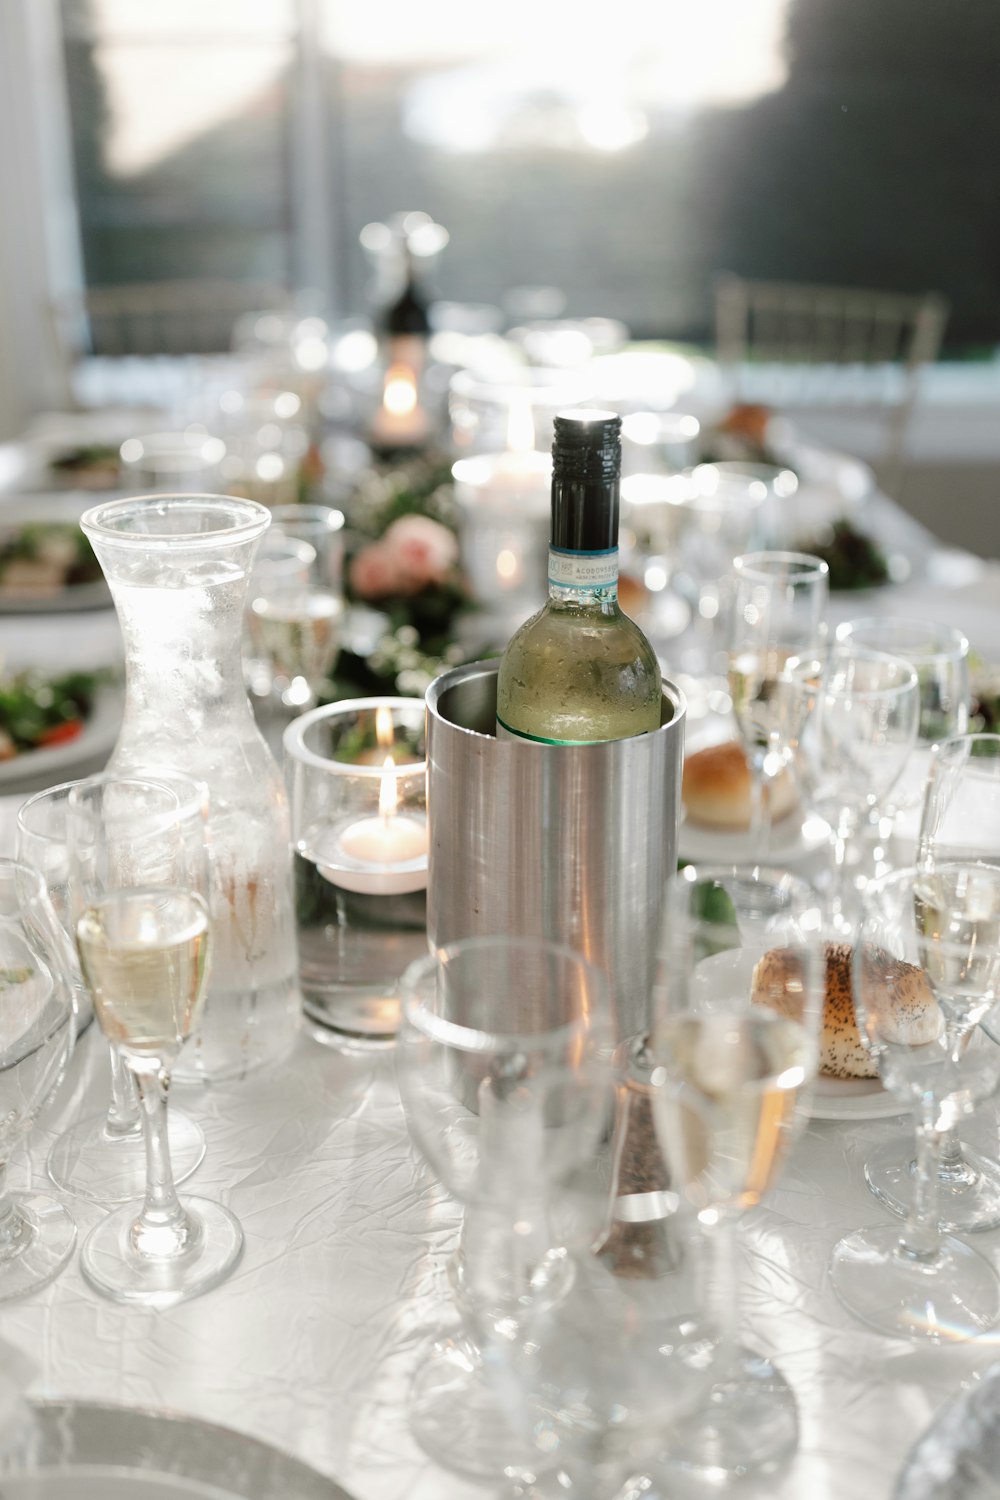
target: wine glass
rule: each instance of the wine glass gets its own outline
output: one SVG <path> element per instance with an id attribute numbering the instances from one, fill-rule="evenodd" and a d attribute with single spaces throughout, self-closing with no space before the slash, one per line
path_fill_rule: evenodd
<path id="1" fill-rule="evenodd" d="M 6 1191 L 6 1168 L 12 1150 L 23 1138 L 62 1077 L 75 1036 L 73 992 L 65 965 L 65 947 L 40 874 L 25 864 L 0 859 L 0 1301 L 16 1297 L 39 1288 L 58 1274 L 69 1258 L 76 1240 L 76 1224 L 56 1200 L 36 1193 L 11 1194 Z"/>
<path id="2" fill-rule="evenodd" d="M 862 836 L 878 828 L 880 811 L 905 768 L 915 742 L 920 708 L 916 670 L 904 659 L 837 644 L 821 659 L 793 658 L 786 663 L 784 678 L 788 694 L 799 701 L 798 723 L 805 723 L 799 743 L 813 805 L 827 816 L 833 830 L 834 862 L 829 921 L 832 932 L 849 936 L 855 927 L 859 895 L 879 869 L 861 869 L 866 854 L 872 863 L 880 857 L 878 846 L 865 850 Z"/>
<path id="3" fill-rule="evenodd" d="M 47 1172 L 56 1186 L 79 1197 L 104 1204 L 123 1202 L 141 1195 L 145 1180 L 145 1155 L 137 1096 L 125 1063 L 114 1047 L 110 1047 L 111 1097 L 106 1113 L 86 1115 L 57 1138 L 48 1154 Z M 69 901 L 70 862 L 66 826 L 68 798 L 76 782 L 60 784 L 30 797 L 17 812 L 17 858 L 40 871 L 59 924 L 67 937 L 66 964 L 79 1011 L 91 1016 L 90 1001 L 76 958 Z M 205 1155 L 205 1140 L 199 1125 L 175 1109 L 169 1120 L 170 1150 L 175 1182 L 182 1182 L 194 1172 Z"/>
<path id="4" fill-rule="evenodd" d="M 823 991 L 822 919 L 816 895 L 802 879 L 763 867 L 737 869 L 688 866 L 668 881 L 661 966 L 654 1017 L 653 1050 L 658 1063 L 653 1118 L 674 1185 L 696 1212 L 708 1261 L 707 1336 L 716 1346 L 719 1370 L 708 1401 L 668 1435 L 668 1462 L 719 1477 L 770 1469 L 792 1453 L 799 1437 L 795 1396 L 770 1359 L 739 1344 L 735 1256 L 737 1228 L 742 1214 L 764 1197 L 780 1173 L 803 1118 L 802 1102 L 817 1070 Z"/>
<path id="5" fill-rule="evenodd" d="M 725 645 L 729 628 L 726 586 L 735 558 L 759 546 L 762 539 L 761 511 L 768 491 L 749 476 L 741 479 L 724 478 L 710 465 L 695 470 L 681 501 L 675 506 L 678 530 L 674 585 L 692 609 L 692 642 L 682 663 L 692 673 L 718 670 L 712 655 L 718 644 Z"/>
<path id="6" fill-rule="evenodd" d="M 788 659 L 813 657 L 819 652 L 825 633 L 824 618 L 828 596 L 828 564 L 810 555 L 791 552 L 755 552 L 734 558 L 735 587 L 729 657 L 729 683 L 737 729 L 750 766 L 752 794 L 750 835 L 763 856 L 771 842 L 770 784 L 789 764 L 794 753 L 785 733 L 785 698 L 778 685 Z"/>
<path id="7" fill-rule="evenodd" d="M 917 850 L 917 867 L 930 872 L 943 861 L 969 861 L 1000 865 L 1000 735 L 959 735 L 935 745 L 925 790 Z M 941 1146 L 938 1181 L 941 1229 L 960 1233 L 991 1229 L 1000 1225 L 1000 1164 L 962 1144 L 957 1128 L 947 1130 Z M 897 1214 L 906 1215 L 911 1205 L 917 1164 L 910 1149 L 892 1141 L 867 1160 L 864 1173 L 870 1189 L 880 1201 Z M 1000 1026 L 988 1019 L 983 1028 L 996 1040 L 1000 1040 Z"/>
<path id="8" fill-rule="evenodd" d="M 301 534 L 293 534 L 287 527 L 273 534 L 252 573 L 247 620 L 253 655 L 267 664 L 272 694 L 278 706 L 300 712 L 316 705 L 316 688 L 332 671 L 340 651 L 343 604 L 339 586 L 335 587 L 330 576 L 333 554 L 329 549 L 320 554 L 322 534 L 303 520 Z"/>
<path id="9" fill-rule="evenodd" d="M 945 859 L 929 868 L 907 868 L 883 877 L 869 889 L 855 944 L 853 970 L 855 1005 L 862 1039 L 877 1059 L 884 1087 L 913 1109 L 918 1154 L 911 1211 L 904 1223 L 859 1229 L 840 1240 L 833 1253 L 830 1278 L 839 1297 L 854 1317 L 885 1334 L 938 1343 L 973 1338 L 993 1326 L 1000 1314 L 1000 1279 L 988 1260 L 939 1228 L 939 1160 L 945 1133 L 1000 1085 L 1000 1047 L 968 1045 L 970 1032 L 1000 999 L 1000 866 Z"/>
<path id="10" fill-rule="evenodd" d="M 401 979 L 402 1013 L 397 1055 L 398 1080 L 409 1129 L 421 1153 L 449 1191 L 466 1206 L 460 1249 L 452 1284 L 464 1326 L 458 1335 L 443 1331 L 418 1369 L 412 1392 L 411 1426 L 421 1446 L 444 1466 L 465 1474 L 498 1476 L 511 1461 L 514 1437 L 481 1356 L 502 1330 L 505 1341 L 513 1342 L 531 1305 L 559 1301 L 573 1280 L 567 1244 L 577 1238 L 597 1239 L 601 1225 L 588 1172 L 612 1111 L 610 1002 L 605 975 L 567 948 L 540 940 L 487 937 L 458 942 L 411 964 Z"/>
<path id="11" fill-rule="evenodd" d="M 888 654 L 908 660 L 917 672 L 920 707 L 916 744 L 923 748 L 967 732 L 970 700 L 968 660 L 969 641 L 960 630 L 947 625 L 895 616 L 858 618 L 840 624 L 835 635 L 838 641 L 854 649 Z M 928 764 L 927 755 L 912 757 L 911 765 L 894 792 L 892 809 L 885 808 L 885 816 L 920 805 Z"/>
<path id="12" fill-rule="evenodd" d="M 208 1290 L 230 1273 L 241 1252 L 244 1237 L 236 1219 L 219 1204 L 197 1196 L 178 1200 L 172 1175 L 166 1127 L 169 1078 L 184 1041 L 195 1029 L 205 994 L 210 953 L 209 880 L 206 840 L 207 798 L 204 785 L 178 773 L 157 773 L 156 779 L 104 775 L 81 782 L 69 794 L 67 817 L 73 917 L 81 969 L 103 1032 L 124 1059 L 138 1092 L 146 1141 L 147 1181 L 144 1202 L 126 1204 L 99 1223 L 82 1246 L 81 1269 L 94 1288 L 113 1300 L 163 1308 Z"/>

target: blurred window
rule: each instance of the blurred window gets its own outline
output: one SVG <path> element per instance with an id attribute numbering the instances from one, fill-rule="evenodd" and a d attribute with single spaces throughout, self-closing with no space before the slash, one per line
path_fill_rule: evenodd
<path id="1" fill-rule="evenodd" d="M 1000 213 L 991 181 L 1000 143 L 1000 18 L 993 0 L 792 0 L 622 0 L 605 9 L 521 0 L 474 4 L 466 0 L 161 0 L 62 0 L 86 273 L 90 284 L 196 276 L 270 279 L 321 286 L 346 313 L 363 309 L 371 277 L 357 238 L 363 225 L 403 209 L 424 209 L 452 233 L 432 290 L 449 301 L 497 303 L 513 285 L 560 287 L 569 314 L 620 317 L 639 335 L 710 339 L 712 278 L 723 269 L 752 278 L 944 293 L 951 303 L 950 346 L 971 349 L 1000 341 Z"/>

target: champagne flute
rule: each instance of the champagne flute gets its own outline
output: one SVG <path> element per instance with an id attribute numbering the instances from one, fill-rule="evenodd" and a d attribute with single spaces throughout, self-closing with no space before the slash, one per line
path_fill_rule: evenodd
<path id="1" fill-rule="evenodd" d="M 851 866 L 861 863 L 862 854 L 851 857 L 863 834 L 878 827 L 880 811 L 905 768 L 916 738 L 920 706 L 916 670 L 904 659 L 837 644 L 821 659 L 792 659 L 786 664 L 784 675 L 788 693 L 800 702 L 795 721 L 804 725 L 801 738 L 802 756 L 813 804 L 828 815 L 833 829 L 834 865 L 829 920 L 831 931 L 850 937 L 856 924 L 859 894 L 878 871 L 859 872 Z"/>
<path id="2" fill-rule="evenodd" d="M 208 1290 L 229 1274 L 241 1253 L 244 1235 L 236 1219 L 220 1204 L 198 1197 L 178 1199 L 173 1181 L 166 1126 L 168 1082 L 183 1043 L 195 1028 L 205 995 L 210 951 L 209 880 L 206 838 L 207 798 L 204 785 L 178 773 L 157 773 L 156 779 L 104 775 L 81 782 L 70 792 L 67 817 L 74 927 L 81 968 L 102 1030 L 130 1068 L 140 1101 L 146 1145 L 147 1177 L 145 1200 L 119 1208 L 96 1226 L 82 1247 L 80 1268 L 96 1290 L 113 1300 L 163 1308 Z"/>
<path id="3" fill-rule="evenodd" d="M 861 1321 L 888 1335 L 938 1343 L 974 1338 L 992 1327 L 1000 1316 L 1000 1279 L 991 1263 L 957 1238 L 941 1234 L 938 1197 L 940 1152 L 947 1132 L 1000 1085 L 1000 1048 L 967 1046 L 969 1033 L 1000 999 L 1000 865 L 944 860 L 928 868 L 908 868 L 884 877 L 869 889 L 855 945 L 853 967 L 855 1005 L 862 1039 L 876 1057 L 884 1086 L 912 1108 L 915 1117 L 918 1167 L 914 1180 L 912 1209 L 904 1224 L 879 1225 L 850 1233 L 835 1246 L 831 1264 L 831 1281 L 843 1304 Z"/>
<path id="4" fill-rule="evenodd" d="M 414 1378 L 410 1424 L 421 1446 L 447 1468 L 482 1477 L 500 1475 L 511 1462 L 514 1437 L 483 1356 L 499 1338 L 515 1343 L 531 1306 L 559 1302 L 574 1280 L 565 1244 L 580 1233 L 594 1241 L 601 1227 L 574 1181 L 596 1154 L 613 1106 L 610 1005 L 605 975 L 567 948 L 540 940 L 487 937 L 458 942 L 411 964 L 401 980 L 402 1010 L 396 1069 L 408 1127 L 422 1155 L 465 1209 L 460 1250 L 452 1281 L 464 1328 L 441 1330 Z"/>
<path id="5" fill-rule="evenodd" d="M 73 992 L 64 963 L 65 945 L 40 874 L 24 864 L 0 859 L 0 1300 L 21 1296 L 47 1283 L 65 1266 L 76 1241 L 76 1224 L 56 1200 L 36 1193 L 9 1194 L 6 1189 L 6 1169 L 10 1154 L 29 1130 L 38 1113 L 60 1081 L 71 1052 L 75 1034 Z"/>
<path id="6" fill-rule="evenodd" d="M 837 627 L 836 640 L 852 649 L 893 655 L 909 661 L 917 673 L 920 709 L 916 743 L 925 753 L 913 756 L 905 774 L 894 790 L 891 806 L 883 808 L 884 817 L 891 818 L 897 812 L 920 806 L 929 762 L 929 749 L 933 744 L 967 733 L 970 699 L 968 660 L 969 642 L 964 633 L 952 626 L 895 616 L 856 618 Z"/>
<path id="7" fill-rule="evenodd" d="M 795 876 L 762 867 L 715 869 L 689 866 L 668 881 L 661 970 L 654 1017 L 653 1049 L 657 1062 L 654 1120 L 673 1183 L 698 1214 L 707 1260 L 706 1337 L 717 1346 L 720 1371 L 708 1401 L 668 1437 L 668 1462 L 716 1477 L 767 1470 L 787 1457 L 798 1443 L 798 1417 L 794 1394 L 770 1359 L 742 1347 L 738 1340 L 736 1233 L 742 1213 L 762 1200 L 780 1173 L 802 1120 L 801 1102 L 817 1070 L 823 983 L 822 917 L 814 891 Z"/>
<path id="8" fill-rule="evenodd" d="M 824 637 L 829 568 L 825 562 L 808 554 L 765 551 L 741 555 L 733 560 L 735 587 L 729 657 L 729 683 L 737 729 L 750 766 L 752 794 L 750 835 L 761 855 L 766 856 L 771 834 L 770 783 L 787 767 L 794 753 L 784 727 L 787 704 L 779 682 L 789 657 L 804 658 L 817 655 Z"/>
<path id="9" fill-rule="evenodd" d="M 1000 735 L 959 735 L 935 745 L 925 790 L 917 850 L 917 866 L 931 873 L 941 862 L 958 861 L 1000 865 Z M 1000 1225 L 1000 1163 L 963 1145 L 957 1127 L 947 1131 L 941 1145 L 938 1179 L 941 1229 L 959 1233 L 992 1229 Z M 901 1216 L 910 1210 L 917 1164 L 911 1150 L 892 1141 L 867 1160 L 864 1173 L 870 1189 L 883 1204 Z M 1000 1041 L 1000 1024 L 989 1016 L 982 1027 L 996 1041 Z"/>
<path id="10" fill-rule="evenodd" d="M 141 1195 L 145 1179 L 145 1155 L 137 1095 L 126 1065 L 115 1047 L 108 1047 L 111 1069 L 109 1108 L 104 1114 L 89 1114 L 58 1136 L 47 1159 L 48 1174 L 56 1186 L 74 1195 L 103 1204 L 124 1202 Z M 76 957 L 69 906 L 70 857 L 67 842 L 67 809 L 70 792 L 77 783 L 70 781 L 37 793 L 22 804 L 17 816 L 17 858 L 40 871 L 56 915 L 68 941 L 66 960 L 79 1011 L 91 1016 L 90 1003 Z M 169 1120 L 170 1153 L 176 1182 L 182 1182 L 195 1171 L 206 1153 L 202 1129 L 187 1116 L 174 1109 Z"/>

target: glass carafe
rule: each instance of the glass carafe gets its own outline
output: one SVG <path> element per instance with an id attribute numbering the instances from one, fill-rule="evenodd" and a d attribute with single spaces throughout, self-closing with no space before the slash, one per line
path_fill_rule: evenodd
<path id="1" fill-rule="evenodd" d="M 203 780 L 209 791 L 214 963 L 201 1026 L 186 1048 L 174 1075 L 177 1080 L 235 1078 L 288 1054 L 299 1023 L 289 812 L 281 773 L 254 722 L 242 673 L 241 640 L 245 591 L 256 548 L 271 519 L 267 508 L 255 502 L 210 495 L 155 495 L 108 502 L 89 509 L 80 520 L 107 577 L 123 632 L 126 657 L 126 691 L 123 725 L 108 768 L 120 773 L 171 765 Z"/>

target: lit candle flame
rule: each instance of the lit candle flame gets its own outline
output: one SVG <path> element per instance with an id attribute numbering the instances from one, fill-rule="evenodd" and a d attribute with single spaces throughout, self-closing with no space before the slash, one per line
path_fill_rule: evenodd
<path id="1" fill-rule="evenodd" d="M 417 395 L 416 382 L 412 373 L 404 364 L 393 364 L 387 372 L 384 385 L 383 404 L 387 412 L 397 416 L 407 415 L 415 410 L 417 405 Z"/>
<path id="2" fill-rule="evenodd" d="M 514 452 L 531 452 L 535 446 L 535 426 L 529 398 L 526 396 L 512 401 L 509 409 L 507 429 L 507 450 Z"/>
<path id="3" fill-rule="evenodd" d="M 376 707 L 375 722 L 375 729 L 377 744 L 380 748 L 390 749 L 394 742 L 394 729 L 391 709 L 383 704 Z"/>
<path id="4" fill-rule="evenodd" d="M 386 823 L 395 815 L 398 803 L 395 765 L 392 755 L 385 757 L 383 764 L 379 793 L 379 814 Z"/>

